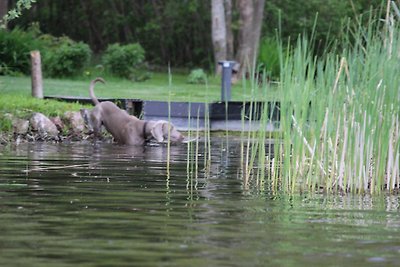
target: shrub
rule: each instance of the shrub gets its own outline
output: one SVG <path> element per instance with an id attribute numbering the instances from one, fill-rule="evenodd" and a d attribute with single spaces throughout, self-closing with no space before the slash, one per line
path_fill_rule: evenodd
<path id="1" fill-rule="evenodd" d="M 205 84 L 207 81 L 207 76 L 203 69 L 195 69 L 191 71 L 187 79 L 187 82 L 191 84 Z"/>
<path id="2" fill-rule="evenodd" d="M 141 45 L 137 43 L 125 45 L 116 44 L 112 44 L 108 46 L 102 58 L 103 63 L 108 71 L 113 74 L 122 77 L 129 78 L 130 76 L 138 66 L 145 58 L 145 52 Z"/>
<path id="3" fill-rule="evenodd" d="M 78 74 L 82 72 L 84 67 L 87 65 L 91 57 L 91 50 L 88 45 L 82 42 L 75 42 L 67 37 L 56 38 L 49 36 L 44 36 L 43 39 L 50 43 L 50 48 L 44 52 L 44 68 L 45 74 L 51 77 L 70 77 Z"/>
<path id="4" fill-rule="evenodd" d="M 30 74 L 30 51 L 39 49 L 44 45 L 41 41 L 37 39 L 36 33 L 33 31 L 23 31 L 17 28 L 16 27 L 13 31 L 0 30 L 0 75 Z"/>
<path id="5" fill-rule="evenodd" d="M 265 37 L 260 41 L 260 46 L 258 60 L 258 67 L 257 72 L 263 72 L 265 71 L 268 77 L 274 79 L 279 78 L 280 73 L 280 69 L 279 56 L 281 52 L 277 42 L 275 38 Z"/>

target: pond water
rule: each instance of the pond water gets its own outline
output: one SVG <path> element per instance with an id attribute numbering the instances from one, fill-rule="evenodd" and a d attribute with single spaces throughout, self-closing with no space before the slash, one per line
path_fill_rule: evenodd
<path id="1" fill-rule="evenodd" d="M 246 189 L 238 175 L 240 153 L 239 142 L 215 138 L 212 142 L 212 162 L 210 173 L 207 177 L 199 170 L 198 175 L 187 173 L 187 144 L 172 146 L 170 152 L 169 176 L 167 170 L 168 150 L 166 146 L 129 147 L 110 144 L 73 143 L 69 144 L 54 144 L 42 143 L 0 147 L 0 266 L 400 266 L 400 218 L 399 195 L 364 196 L 348 195 L 343 196 L 307 195 L 290 196 L 253 189 Z M 204 156 L 200 149 L 198 159 L 200 170 Z"/>

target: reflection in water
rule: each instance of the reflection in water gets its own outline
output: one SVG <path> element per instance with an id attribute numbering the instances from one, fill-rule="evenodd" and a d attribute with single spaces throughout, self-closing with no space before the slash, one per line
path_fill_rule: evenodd
<path id="1" fill-rule="evenodd" d="M 398 196 L 340 196 L 312 195 L 292 196 L 273 194 L 244 186 L 240 174 L 240 144 L 231 140 L 228 147 L 224 139 L 215 139 L 212 144 L 211 163 L 207 169 L 201 142 L 197 154 L 198 169 L 188 167 L 187 145 L 170 146 L 170 170 L 167 176 L 168 146 L 151 145 L 144 147 L 133 147 L 99 143 L 47 144 L 28 144 L 0 148 L 0 266 L 6 266 L 122 266 L 156 266 L 160 265 L 183 266 L 323 266 L 375 265 L 396 266 L 400 254 L 400 221 Z M 195 156 L 189 154 L 189 160 L 196 160 Z"/>

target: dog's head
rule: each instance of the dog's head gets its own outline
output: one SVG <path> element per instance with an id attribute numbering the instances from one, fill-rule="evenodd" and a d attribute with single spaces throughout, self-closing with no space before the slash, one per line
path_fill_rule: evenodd
<path id="1" fill-rule="evenodd" d="M 156 121 L 151 130 L 151 133 L 154 138 L 159 142 L 168 141 L 168 137 L 171 142 L 181 142 L 183 141 L 185 137 L 170 123 L 166 121 Z"/>

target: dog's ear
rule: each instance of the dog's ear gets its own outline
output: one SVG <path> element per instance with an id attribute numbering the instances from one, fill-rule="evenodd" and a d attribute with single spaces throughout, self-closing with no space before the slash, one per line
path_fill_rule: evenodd
<path id="1" fill-rule="evenodd" d="M 152 127 L 151 132 L 152 136 L 158 141 L 156 142 L 160 142 L 164 141 L 164 130 L 163 130 L 165 123 L 163 122 L 158 122 Z"/>

